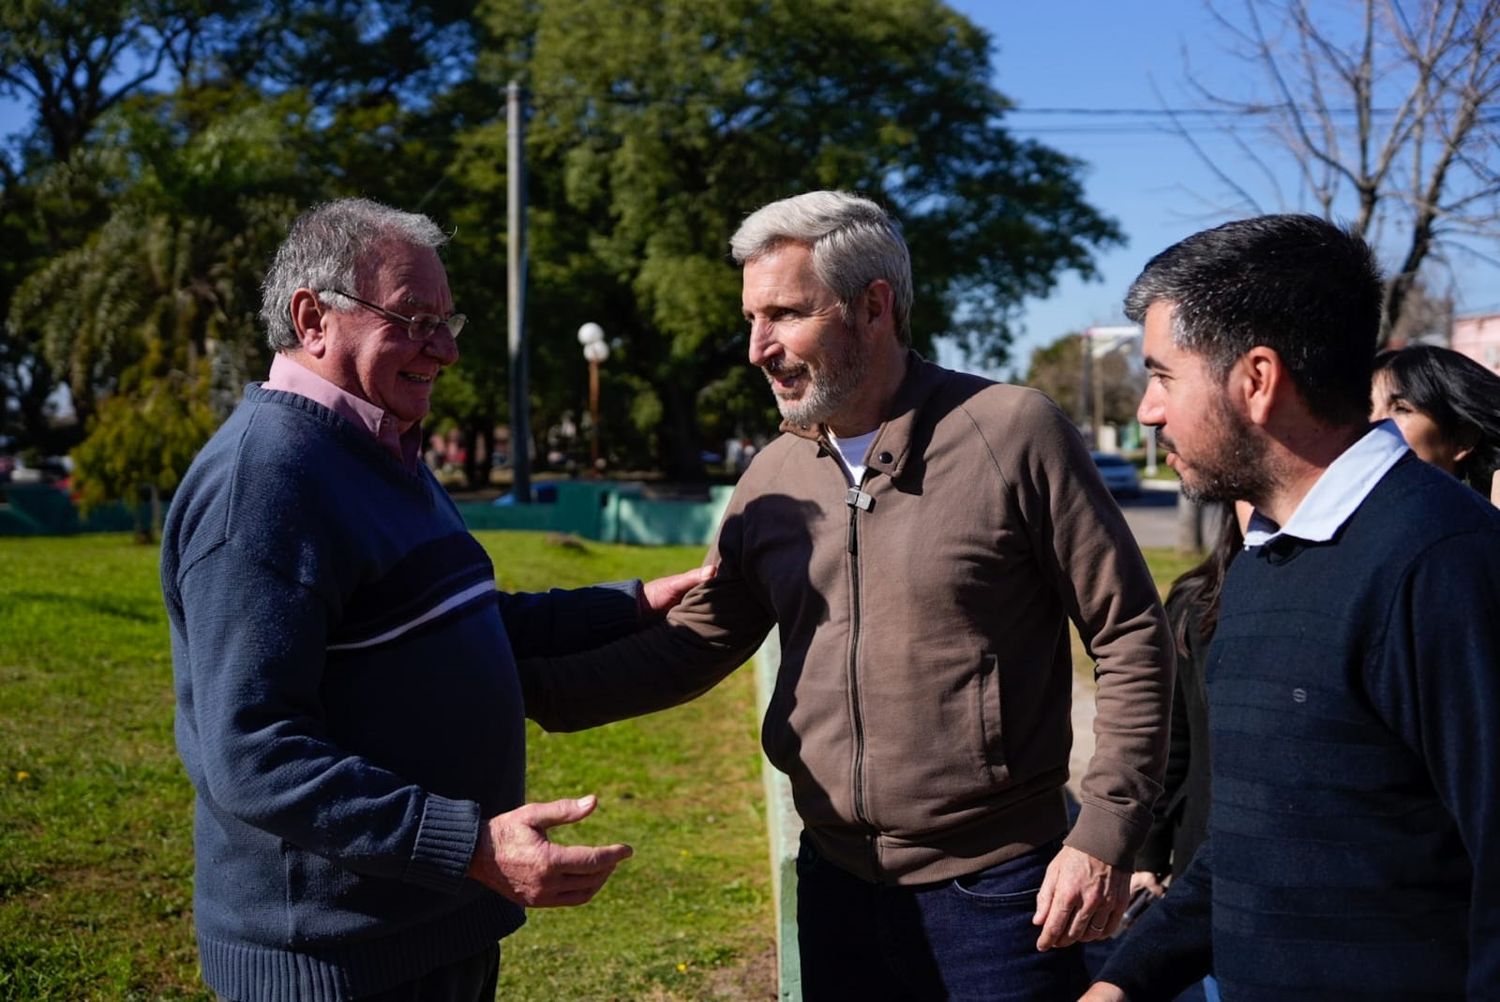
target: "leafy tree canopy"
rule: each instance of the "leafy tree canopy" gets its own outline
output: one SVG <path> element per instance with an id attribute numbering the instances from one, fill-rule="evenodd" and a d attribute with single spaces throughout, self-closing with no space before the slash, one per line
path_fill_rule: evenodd
<path id="1" fill-rule="evenodd" d="M 1071 333 L 1032 351 L 1024 383 L 1045 393 L 1081 426 L 1089 424 L 1096 404 L 1102 404 L 1102 422 L 1125 426 L 1134 420 L 1138 403 L 1145 387 L 1145 373 L 1140 367 L 1132 365 L 1128 353 L 1121 350 L 1101 352 L 1085 360 L 1086 347 L 1081 334 Z"/>
<path id="2" fill-rule="evenodd" d="M 943 336 L 954 337 L 975 359 L 1003 361 L 1022 297 L 1045 294 L 1066 269 L 1092 275 L 1092 252 L 1121 239 L 1116 226 L 1083 201 L 1078 163 L 1003 129 L 1006 100 L 991 87 L 990 40 L 981 30 L 936 0 L 670 0 L 606 5 L 582 0 L 481 0 L 480 79 L 498 85 L 514 77 L 527 85 L 536 107 L 528 138 L 535 226 L 533 288 L 538 301 L 572 308 L 533 312 L 535 339 L 575 353 L 568 331 L 589 318 L 602 322 L 620 344 L 618 366 L 656 387 L 663 404 L 662 464 L 683 473 L 695 464 L 697 392 L 745 361 L 737 274 L 727 259 L 727 239 L 744 216 L 766 202 L 815 187 L 862 191 L 887 206 L 902 224 L 913 253 L 917 299 L 912 324 L 920 348 Z M 472 135 L 456 169 L 477 194 L 497 194 L 503 135 L 498 129 Z"/>
<path id="3" fill-rule="evenodd" d="M 770 395 L 746 362 L 737 273 L 726 257 L 727 239 L 743 217 L 763 203 L 812 188 L 837 187 L 868 193 L 900 220 L 913 251 L 918 296 L 913 321 L 919 348 L 950 336 L 978 360 L 1003 361 L 1021 299 L 1047 293 L 1065 270 L 1092 275 L 1094 252 L 1121 239 L 1115 224 L 1083 201 L 1079 163 L 1005 130 L 1006 100 L 990 86 L 992 49 L 987 35 L 938 0 L 655 0 L 625 4 L 581 0 L 231 0 L 132 0 L 123 4 L 22 0 L 0 18 L 1 91 L 33 102 L 37 119 L 18 156 L 6 162 L 0 224 L 0 286 L 8 343 L 0 358 L 5 421 L 45 399 L 52 379 L 67 384 L 83 415 L 106 425 L 104 400 L 158 392 L 160 385 L 203 386 L 214 411 L 265 362 L 254 320 L 257 281 L 291 214 L 322 198 L 357 193 L 428 213 L 457 232 L 447 258 L 455 294 L 475 322 L 463 341 L 464 359 L 437 391 L 438 418 L 485 431 L 506 417 L 504 85 L 515 78 L 528 88 L 529 277 L 527 310 L 536 429 L 584 411 L 586 369 L 573 334 L 584 320 L 603 324 L 615 349 L 603 371 L 605 449 L 690 476 L 703 444 L 774 428 Z"/>

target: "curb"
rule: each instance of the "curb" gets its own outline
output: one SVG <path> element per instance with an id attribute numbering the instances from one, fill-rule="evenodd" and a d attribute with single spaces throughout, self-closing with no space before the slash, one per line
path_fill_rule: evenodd
<path id="1" fill-rule="evenodd" d="M 777 940 L 778 972 L 778 999 L 782 1002 L 801 1002 L 800 964 L 797 945 L 795 864 L 802 825 L 793 803 L 789 782 L 784 774 L 771 765 L 762 752 L 762 769 L 767 809 L 766 813 Z M 758 719 L 763 720 L 773 690 L 780 661 L 779 637 L 774 628 L 754 657 L 757 691 Z"/>

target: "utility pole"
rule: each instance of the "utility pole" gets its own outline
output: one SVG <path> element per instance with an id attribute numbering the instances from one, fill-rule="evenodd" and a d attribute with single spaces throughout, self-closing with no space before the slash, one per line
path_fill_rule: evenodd
<path id="1" fill-rule="evenodd" d="M 529 378 L 524 320 L 525 292 L 527 265 L 525 234 L 525 195 L 523 155 L 524 111 L 522 89 L 517 81 L 512 80 L 507 89 L 507 179 L 508 201 L 507 280 L 509 360 L 510 369 L 511 459 L 513 473 L 512 498 L 518 503 L 531 503 L 530 466 Z"/>

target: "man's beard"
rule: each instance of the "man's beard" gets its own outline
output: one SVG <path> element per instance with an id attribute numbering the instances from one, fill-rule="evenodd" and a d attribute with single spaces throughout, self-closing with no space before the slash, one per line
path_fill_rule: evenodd
<path id="1" fill-rule="evenodd" d="M 1255 433 L 1255 429 L 1221 397 L 1217 399 L 1206 423 L 1214 430 L 1214 449 L 1204 455 L 1186 461 L 1190 469 L 1180 473 L 1181 492 L 1188 500 L 1198 503 L 1244 500 L 1259 504 L 1269 492 L 1273 476 L 1266 464 L 1268 449 L 1266 441 Z M 1169 438 L 1160 443 L 1169 451 L 1176 451 Z"/>
<path id="2" fill-rule="evenodd" d="M 837 346 L 826 353 L 815 377 L 811 378 L 800 400 L 791 401 L 776 397 L 779 410 L 783 418 L 793 425 L 811 427 L 825 422 L 847 403 L 866 376 L 869 365 L 868 357 L 862 352 L 853 327 L 846 324 Z M 788 368 L 780 357 L 764 368 L 768 379 Z"/>

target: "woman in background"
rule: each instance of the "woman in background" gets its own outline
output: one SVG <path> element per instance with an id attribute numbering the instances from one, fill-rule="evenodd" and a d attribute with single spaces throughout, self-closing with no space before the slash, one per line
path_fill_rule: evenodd
<path id="1" fill-rule="evenodd" d="M 1209 776 L 1207 714 L 1204 671 L 1208 650 L 1217 624 L 1220 593 L 1227 569 L 1243 547 L 1243 521 L 1248 520 L 1248 504 L 1218 504 L 1221 528 L 1212 549 L 1201 563 L 1175 579 L 1164 602 L 1177 647 L 1177 672 L 1173 695 L 1168 762 L 1151 832 L 1137 858 L 1132 890 L 1146 887 L 1158 896 L 1164 891 L 1163 878 L 1183 872 L 1206 835 L 1209 797 Z"/>
<path id="2" fill-rule="evenodd" d="M 1451 473 L 1500 505 L 1500 377 L 1466 356 L 1446 348 L 1419 345 L 1377 354 L 1372 389 L 1372 419 L 1392 418 L 1410 447 L 1420 458 Z"/>
<path id="3" fill-rule="evenodd" d="M 1177 673 L 1174 685 L 1168 758 L 1162 793 L 1154 810 L 1152 827 L 1137 860 L 1131 883 L 1132 895 L 1144 891 L 1157 898 L 1165 892 L 1166 880 L 1183 872 L 1207 834 L 1210 794 L 1210 774 L 1205 669 L 1208 650 L 1217 625 L 1220 594 L 1227 570 L 1243 546 L 1243 531 L 1252 509 L 1247 502 L 1217 505 L 1221 527 L 1214 545 L 1203 562 L 1175 579 L 1164 604 L 1177 648 Z M 1211 977 L 1180 996 L 1178 1002 L 1218 999 L 1217 987 Z"/>

